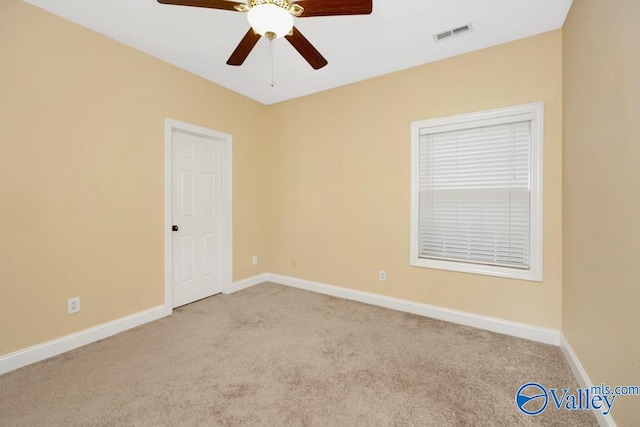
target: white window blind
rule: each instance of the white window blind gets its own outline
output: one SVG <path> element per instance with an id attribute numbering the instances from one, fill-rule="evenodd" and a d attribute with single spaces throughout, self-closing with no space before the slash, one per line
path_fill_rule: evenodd
<path id="1" fill-rule="evenodd" d="M 525 269 L 530 267 L 531 139 L 531 120 L 527 117 L 520 117 L 514 122 L 512 117 L 508 120 L 502 120 L 478 127 L 470 124 L 454 127 L 431 128 L 419 134 L 418 161 L 418 257 L 425 259 L 448 260 Z"/>

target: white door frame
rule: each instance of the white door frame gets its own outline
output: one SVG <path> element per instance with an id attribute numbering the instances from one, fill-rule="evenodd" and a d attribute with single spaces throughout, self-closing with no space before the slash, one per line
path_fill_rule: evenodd
<path id="1" fill-rule="evenodd" d="M 223 294 L 230 292 L 232 281 L 232 135 L 168 118 L 165 118 L 165 212 L 164 229 L 165 269 L 165 309 L 173 310 L 173 280 L 172 261 L 173 257 L 172 242 L 172 164 L 173 159 L 172 140 L 173 131 L 179 131 L 207 138 L 213 138 L 222 141 L 221 155 L 222 203 L 222 269 L 221 273 Z"/>

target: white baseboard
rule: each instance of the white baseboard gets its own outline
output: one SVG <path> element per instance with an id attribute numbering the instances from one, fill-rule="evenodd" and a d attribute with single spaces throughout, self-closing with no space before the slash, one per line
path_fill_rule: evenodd
<path id="1" fill-rule="evenodd" d="M 268 273 L 265 273 L 244 279 L 239 281 L 233 282 L 230 288 L 224 294 L 229 294 L 234 293 L 239 291 L 256 285 L 264 282 L 268 281 Z"/>
<path id="2" fill-rule="evenodd" d="M 395 298 L 276 274 L 264 273 L 249 278 L 234 282 L 225 293 L 230 294 L 267 281 L 319 293 L 437 319 L 549 344 L 560 345 L 560 335 L 559 331 L 509 321 Z M 172 310 L 164 306 L 160 306 L 116 320 L 70 335 L 0 357 L 0 374 L 46 359 L 152 321 L 170 315 Z"/>
<path id="3" fill-rule="evenodd" d="M 479 315 L 411 301 L 315 282 L 292 277 L 273 274 L 267 274 L 268 281 L 284 285 L 315 292 L 383 307 L 473 327 L 553 345 L 559 345 L 560 331 L 505 320 L 497 318 Z"/>
<path id="4" fill-rule="evenodd" d="M 560 347 L 571 369 L 581 388 L 587 388 L 593 385 L 589 377 L 574 351 L 565 336 L 561 333 L 560 338 Z M 616 427 L 616 424 L 611 415 L 603 415 L 601 411 L 594 410 L 593 412 L 598 422 L 601 427 Z"/>
<path id="5" fill-rule="evenodd" d="M 163 305 L 112 321 L 69 335 L 31 347 L 0 357 L 0 375 L 33 363 L 38 362 L 74 349 L 108 337 L 127 330 L 161 318 L 171 314 L 171 309 L 167 308 Z"/>

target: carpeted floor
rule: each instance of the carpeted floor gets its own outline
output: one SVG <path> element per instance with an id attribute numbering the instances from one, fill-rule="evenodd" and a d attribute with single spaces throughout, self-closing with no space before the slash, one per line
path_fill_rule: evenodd
<path id="1" fill-rule="evenodd" d="M 586 411 L 559 411 L 551 405 L 535 418 L 520 413 L 513 399 L 520 385 L 533 380 L 549 387 L 578 387 L 559 349 L 538 343 L 286 287 L 267 283 L 234 294 L 215 296 L 175 310 L 174 315 L 65 354 L 0 376 L 0 426 L 187 426 L 242 425 L 273 426 L 470 426 L 597 425 L 594 417 Z"/>

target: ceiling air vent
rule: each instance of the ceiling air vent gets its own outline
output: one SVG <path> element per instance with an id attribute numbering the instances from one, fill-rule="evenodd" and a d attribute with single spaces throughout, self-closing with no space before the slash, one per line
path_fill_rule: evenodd
<path id="1" fill-rule="evenodd" d="M 472 27 L 471 23 L 470 23 L 463 26 L 448 30 L 434 35 L 435 42 L 443 41 L 442 40 L 463 34 L 472 31 Z"/>

